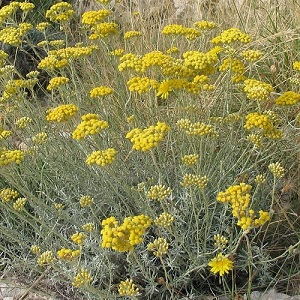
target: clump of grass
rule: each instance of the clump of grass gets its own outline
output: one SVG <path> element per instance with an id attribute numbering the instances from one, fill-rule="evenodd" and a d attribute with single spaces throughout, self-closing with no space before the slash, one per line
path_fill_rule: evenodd
<path id="1" fill-rule="evenodd" d="M 15 80 L 16 70 L 5 52 L 1 52 L 1 144 L 0 161 L 1 249 L 10 265 L 20 272 L 31 271 L 35 275 L 42 273 L 69 286 L 77 293 L 91 299 L 113 299 L 119 296 L 148 299 L 189 299 L 210 293 L 224 294 L 231 298 L 241 293 L 249 295 L 254 288 L 266 289 L 277 284 L 291 285 L 299 276 L 297 259 L 299 244 L 296 186 L 299 182 L 299 86 L 297 82 L 300 68 L 292 47 L 287 46 L 288 65 L 270 67 L 269 48 L 280 57 L 280 51 L 270 42 L 266 51 L 257 37 L 235 27 L 223 27 L 214 22 L 203 20 L 190 24 L 169 24 L 150 33 L 133 28 L 119 28 L 113 12 L 105 8 L 83 14 L 75 36 L 80 42 L 72 44 L 71 23 L 76 13 L 68 2 L 59 2 L 46 11 L 49 24 L 38 24 L 37 28 L 45 37 L 38 45 L 47 54 L 38 62 L 37 69 Z M 13 3 L 3 20 L 0 41 L 22 47 L 28 36 L 29 25 L 25 26 L 17 22 L 11 27 L 12 10 L 22 10 L 21 4 Z M 42 100 L 34 90 L 39 72 L 46 72 L 51 79 Z M 45 28 L 53 25 L 60 29 L 63 40 L 51 40 Z"/>

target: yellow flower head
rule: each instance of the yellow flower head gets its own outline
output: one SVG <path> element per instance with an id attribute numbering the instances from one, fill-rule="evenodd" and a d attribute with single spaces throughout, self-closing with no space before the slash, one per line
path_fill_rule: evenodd
<path id="1" fill-rule="evenodd" d="M 121 281 L 119 285 L 118 291 L 120 296 L 137 296 L 139 292 L 139 290 L 134 284 L 132 279 L 126 279 L 125 281 Z"/>
<path id="2" fill-rule="evenodd" d="M 50 21 L 60 23 L 64 23 L 69 21 L 75 14 L 74 9 L 73 11 L 72 5 L 66 2 L 60 2 L 51 6 L 49 10 L 46 11 L 46 18 L 50 19 Z"/>
<path id="3" fill-rule="evenodd" d="M 147 246 L 147 250 L 150 251 L 152 251 L 155 256 L 157 257 L 161 257 L 166 254 L 167 254 L 169 245 L 165 238 L 160 238 L 162 237 L 155 239 L 151 244 L 150 242 Z"/>
<path id="4" fill-rule="evenodd" d="M 100 150 L 92 152 L 88 157 L 87 156 L 86 162 L 88 165 L 95 164 L 103 167 L 112 163 L 115 159 L 117 152 L 118 151 L 113 148 L 109 148 L 105 150 Z"/>
<path id="5" fill-rule="evenodd" d="M 80 232 L 77 232 L 75 233 L 70 237 L 73 242 L 79 245 L 82 245 L 87 237 L 88 236 L 84 233 Z"/>
<path id="6" fill-rule="evenodd" d="M 75 276 L 72 282 L 72 285 L 78 288 L 82 286 L 84 286 L 89 285 L 93 278 L 92 277 L 90 273 L 86 269 L 82 268 L 79 273 Z"/>
<path id="7" fill-rule="evenodd" d="M 222 276 L 226 273 L 227 275 L 233 268 L 234 264 L 232 260 L 225 256 L 221 253 L 219 253 L 216 257 L 211 260 L 208 264 L 211 268 L 211 272 L 215 274 L 218 274 L 218 272 L 220 276 Z"/>
<path id="8" fill-rule="evenodd" d="M 72 104 L 64 104 L 66 105 L 61 105 L 54 108 L 49 109 L 47 112 L 46 120 L 48 121 L 65 122 L 69 120 L 72 116 L 76 115 L 78 111 L 78 107 L 76 105 Z"/>

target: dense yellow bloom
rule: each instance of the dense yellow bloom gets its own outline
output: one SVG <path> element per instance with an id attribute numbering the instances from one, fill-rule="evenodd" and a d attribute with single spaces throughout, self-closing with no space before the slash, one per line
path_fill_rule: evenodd
<path id="1" fill-rule="evenodd" d="M 39 31 L 43 31 L 42 32 L 46 30 L 49 26 L 50 26 L 52 25 L 48 22 L 41 22 L 36 25 L 36 29 Z"/>
<path id="2" fill-rule="evenodd" d="M 128 69 L 133 69 L 137 72 L 140 72 L 142 69 L 142 62 L 141 58 L 136 55 L 132 53 L 126 53 L 128 54 L 124 54 L 121 58 L 120 56 L 120 63 L 118 66 L 118 70 L 121 72 Z"/>
<path id="3" fill-rule="evenodd" d="M 159 142 L 163 139 L 166 134 L 170 129 L 170 128 L 166 123 L 162 122 L 157 122 L 156 126 L 151 126 L 145 129 L 135 128 L 129 132 L 127 133 L 126 138 L 130 140 L 133 144 L 132 148 L 136 150 L 145 151 L 147 151 L 157 146 Z"/>
<path id="4" fill-rule="evenodd" d="M 201 122 L 198 122 L 194 123 L 190 123 L 188 128 L 184 131 L 189 135 L 202 136 L 208 136 L 217 137 L 218 135 L 218 133 L 216 129 L 213 125 L 207 124 Z"/>
<path id="5" fill-rule="evenodd" d="M 84 208 L 88 206 L 90 206 L 94 203 L 94 199 L 92 197 L 88 196 L 82 196 L 80 199 L 80 205 L 83 209 Z"/>
<path id="6" fill-rule="evenodd" d="M 225 248 L 228 243 L 228 239 L 226 239 L 223 235 L 217 234 L 215 235 L 214 236 L 214 242 L 215 240 L 214 245 L 215 247 L 221 250 Z"/>
<path id="7" fill-rule="evenodd" d="M 72 241 L 78 245 L 82 245 L 87 237 L 88 236 L 84 233 L 80 232 L 77 232 L 73 234 L 70 238 Z"/>
<path id="8" fill-rule="evenodd" d="M 147 77 L 134 77 L 127 81 L 127 85 L 130 91 L 135 91 L 139 93 L 140 94 L 147 92 L 151 87 L 154 88 L 156 88 L 158 83 L 157 82 L 156 80 L 153 80 Z"/>
<path id="9" fill-rule="evenodd" d="M 146 195 L 149 199 L 154 200 L 160 201 L 164 200 L 171 194 L 172 190 L 164 185 L 153 185 L 155 186 L 151 186 L 150 190 L 146 193 Z"/>
<path id="10" fill-rule="evenodd" d="M 68 65 L 68 61 L 65 59 L 58 59 L 57 57 L 53 55 L 49 55 L 41 60 L 38 65 L 37 68 L 49 71 L 54 71 L 57 69 L 61 69 L 67 66 Z"/>
<path id="11" fill-rule="evenodd" d="M 2 28 L 4 29 L 0 30 L 0 41 L 1 41 L 12 46 L 17 46 L 21 43 L 22 39 L 23 36 L 33 27 L 31 24 L 27 23 L 20 23 L 18 27 L 19 28 L 10 27 Z"/>
<path id="12" fill-rule="evenodd" d="M 275 100 L 275 103 L 278 105 L 293 105 L 298 103 L 299 101 L 300 103 L 300 94 L 296 93 L 292 91 L 288 91 L 284 93 Z"/>
<path id="13" fill-rule="evenodd" d="M 19 195 L 19 193 L 11 188 L 5 188 L 0 191 L 0 199 L 4 202 L 9 202 L 14 199 L 18 197 Z"/>
<path id="14" fill-rule="evenodd" d="M 64 23 L 69 21 L 75 14 L 74 9 L 73 11 L 72 5 L 66 2 L 60 2 L 51 6 L 49 10 L 46 11 L 46 18 L 50 19 L 50 21 L 60 23 Z"/>
<path id="15" fill-rule="evenodd" d="M 48 134 L 44 132 L 41 132 L 32 137 L 32 140 L 35 144 L 40 145 L 46 143 L 48 139 Z"/>
<path id="16" fill-rule="evenodd" d="M 242 43 L 248 43 L 251 41 L 251 37 L 247 34 L 236 28 L 232 28 L 222 31 L 221 35 L 215 37 L 210 41 L 213 43 L 217 44 L 222 43 L 226 44 L 233 43 L 238 41 Z"/>
<path id="17" fill-rule="evenodd" d="M 32 119 L 28 117 L 23 117 L 15 121 L 15 125 L 19 128 L 22 129 L 28 126 L 32 121 Z"/>
<path id="18" fill-rule="evenodd" d="M 39 266 L 49 265 L 49 264 L 53 263 L 55 259 L 53 255 L 53 252 L 51 251 L 46 251 L 44 252 L 38 257 L 37 262 Z"/>
<path id="19" fill-rule="evenodd" d="M 14 209 L 18 211 L 21 211 L 24 207 L 27 201 L 27 199 L 25 198 L 19 198 L 14 202 L 13 207 Z"/>
<path id="20" fill-rule="evenodd" d="M 183 176 L 183 180 L 180 184 L 184 187 L 189 187 L 194 186 L 200 189 L 203 189 L 207 186 L 209 179 L 207 176 L 203 176 L 192 174 L 186 174 Z"/>
<path id="21" fill-rule="evenodd" d="M 19 164 L 23 161 L 24 157 L 24 152 L 20 150 L 0 150 L 0 166 L 4 166 L 13 163 Z"/>
<path id="22" fill-rule="evenodd" d="M 69 78 L 65 77 L 56 77 L 52 78 L 49 82 L 49 85 L 47 86 L 47 90 L 51 91 L 52 90 L 56 88 L 69 82 Z"/>
<path id="23" fill-rule="evenodd" d="M 265 183 L 266 179 L 266 177 L 262 174 L 258 174 L 255 178 L 254 180 L 256 184 L 261 184 Z"/>
<path id="24" fill-rule="evenodd" d="M 77 59 L 88 56 L 93 52 L 98 49 L 98 47 L 94 45 L 90 46 L 86 46 L 88 47 L 80 46 L 72 47 L 68 47 L 56 50 L 51 50 L 47 53 L 49 53 L 49 56 L 53 56 L 61 60 L 70 60 Z"/>
<path id="25" fill-rule="evenodd" d="M 249 140 L 255 147 L 256 148 L 261 148 L 263 146 L 262 141 L 262 136 L 258 134 L 253 133 L 248 135 L 247 136 L 247 140 Z"/>
<path id="26" fill-rule="evenodd" d="M 285 169 L 283 168 L 279 162 L 275 162 L 277 163 L 273 163 L 269 164 L 268 168 L 275 178 L 281 178 L 283 177 L 285 173 Z"/>
<path id="27" fill-rule="evenodd" d="M 13 134 L 13 132 L 8 130 L 0 130 L 0 140 L 2 139 L 6 139 Z"/>
<path id="28" fill-rule="evenodd" d="M 199 158 L 199 155 L 197 154 L 192 154 L 188 155 L 184 155 L 181 159 L 183 162 L 185 164 L 190 166 L 195 164 Z"/>
<path id="29" fill-rule="evenodd" d="M 104 248 L 110 248 L 119 252 L 123 252 L 132 251 L 135 245 L 140 244 L 143 240 L 143 236 L 148 228 L 151 226 L 152 220 L 148 216 L 144 215 L 137 215 L 139 216 L 126 217 L 121 225 L 119 225 L 117 220 L 113 217 L 110 217 L 102 221 L 103 228 L 101 231 L 102 238 L 102 242 L 101 246 Z"/>
<path id="30" fill-rule="evenodd" d="M 96 40 L 100 38 L 104 38 L 110 35 L 118 33 L 117 28 L 118 28 L 118 24 L 117 23 L 109 22 L 105 22 L 97 24 L 91 28 L 93 31 L 93 32 L 89 37 L 90 40 Z"/>
<path id="31" fill-rule="evenodd" d="M 219 67 L 219 71 L 221 71 L 223 72 L 227 70 L 231 70 L 231 72 L 239 74 L 243 74 L 245 71 L 245 67 L 241 60 L 234 58 L 230 58 L 230 57 L 223 60 L 222 63 Z"/>
<path id="32" fill-rule="evenodd" d="M 167 99 L 169 95 L 170 92 L 176 89 L 180 89 L 183 88 L 186 82 L 185 80 L 181 79 L 171 79 L 167 80 L 163 80 L 157 87 L 157 92 L 156 96 L 160 96 L 163 99 Z"/>
<path id="33" fill-rule="evenodd" d="M 49 109 L 47 112 L 46 120 L 48 121 L 65 122 L 69 120 L 72 116 L 76 115 L 78 111 L 78 107 L 76 105 L 72 104 L 66 104 L 64 105 L 60 105 L 54 108 Z"/>
<path id="34" fill-rule="evenodd" d="M 132 280 L 133 279 L 126 279 L 125 281 L 121 281 L 119 285 L 118 291 L 120 296 L 137 296 L 139 294 L 139 290 L 135 285 Z"/>
<path id="35" fill-rule="evenodd" d="M 208 264 L 211 268 L 211 272 L 215 274 L 219 273 L 220 276 L 222 276 L 226 273 L 227 274 L 232 270 L 234 265 L 232 260 L 225 256 L 221 253 L 219 253 L 216 257 L 211 260 Z"/>
<path id="36" fill-rule="evenodd" d="M 106 17 L 107 17 L 112 13 L 108 10 L 105 10 L 101 9 L 103 10 L 93 11 L 89 11 L 82 14 L 82 21 L 81 19 L 82 24 L 93 26 L 98 24 L 103 21 Z"/>
<path id="37" fill-rule="evenodd" d="M 247 79 L 243 82 L 245 83 L 244 90 L 247 94 L 247 96 L 249 99 L 262 101 L 269 99 L 271 91 L 272 92 L 274 92 L 274 90 L 271 84 L 270 84 L 253 79 Z"/>
<path id="38" fill-rule="evenodd" d="M 96 87 L 91 90 L 90 91 L 90 96 L 91 98 L 102 97 L 113 93 L 113 90 L 111 88 L 103 86 L 98 86 L 100 87 Z"/>
<path id="39" fill-rule="evenodd" d="M 30 249 L 31 252 L 36 255 L 39 255 L 41 251 L 41 248 L 40 247 L 36 245 L 32 245 Z"/>
<path id="40" fill-rule="evenodd" d="M 139 31 L 127 31 L 126 33 L 125 31 L 124 38 L 125 39 L 129 39 L 133 37 L 137 37 L 142 35 L 143 34 Z"/>
<path id="41" fill-rule="evenodd" d="M 178 47 L 173 46 L 173 47 L 170 48 L 165 51 L 169 54 L 176 53 L 178 53 L 180 51 Z"/>
<path id="42" fill-rule="evenodd" d="M 91 275 L 86 269 L 82 268 L 79 273 L 75 276 L 72 282 L 72 285 L 75 287 L 80 288 L 78 287 L 89 285 L 92 280 L 93 279 Z"/>
<path id="43" fill-rule="evenodd" d="M 195 22 L 194 25 L 196 27 L 203 30 L 208 29 L 213 29 L 218 27 L 219 26 L 215 23 L 210 21 L 203 20 L 201 21 Z"/>
<path id="44" fill-rule="evenodd" d="M 88 165 L 95 164 L 103 167 L 112 163 L 115 159 L 117 152 L 118 151 L 113 148 L 109 148 L 106 150 L 101 150 L 92 152 L 88 157 L 87 156 L 86 162 Z"/>
<path id="45" fill-rule="evenodd" d="M 166 254 L 167 254 L 169 245 L 165 238 L 162 238 L 160 237 L 156 239 L 151 243 L 150 242 L 147 246 L 147 250 L 150 251 L 152 251 L 155 256 L 157 257 L 161 257 Z"/>
<path id="46" fill-rule="evenodd" d="M 67 248 L 63 248 L 57 251 L 57 255 L 58 259 L 67 261 L 71 261 L 73 260 L 80 255 L 80 250 L 72 250 Z"/>
<path id="47" fill-rule="evenodd" d="M 91 232 L 95 231 L 96 228 L 94 223 L 90 222 L 88 223 L 87 223 L 83 225 L 82 224 L 82 229 L 86 231 L 91 233 Z"/>
<path id="48" fill-rule="evenodd" d="M 169 228 L 174 221 L 174 216 L 171 215 L 171 214 L 163 212 L 163 213 L 158 216 L 154 221 L 154 223 L 155 225 L 160 226 L 164 228 Z"/>
<path id="49" fill-rule="evenodd" d="M 0 10 L 0 23 L 1 23 L 12 16 L 18 10 L 20 6 L 20 3 L 16 1 L 11 1 L 10 4 L 3 6 Z"/>
<path id="50" fill-rule="evenodd" d="M 189 28 L 179 24 L 170 24 L 172 25 L 168 25 L 163 28 L 162 33 L 166 35 L 181 35 L 186 37 L 187 39 L 192 40 L 200 36 L 201 35 L 200 31 L 194 28 Z"/>
<path id="51" fill-rule="evenodd" d="M 123 49 L 116 49 L 112 51 L 111 50 L 110 54 L 116 56 L 122 56 L 124 54 L 125 50 Z"/>
<path id="52" fill-rule="evenodd" d="M 242 51 L 241 54 L 246 60 L 251 62 L 255 62 L 262 58 L 263 54 L 261 51 L 257 50 L 244 50 L 246 51 Z"/>
<path id="53" fill-rule="evenodd" d="M 297 71 L 300 71 L 300 61 L 295 61 L 293 64 L 293 69 Z"/>
<path id="54" fill-rule="evenodd" d="M 102 130 L 108 127 L 108 122 L 100 119 L 99 115 L 93 114 L 86 114 L 81 117 L 82 121 L 75 129 L 72 134 L 72 138 L 75 139 L 79 140 L 87 136 L 87 135 L 91 135 L 99 133 Z"/>

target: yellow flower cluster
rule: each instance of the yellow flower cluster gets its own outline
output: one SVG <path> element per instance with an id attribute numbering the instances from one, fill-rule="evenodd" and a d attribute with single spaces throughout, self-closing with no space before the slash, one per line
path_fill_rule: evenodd
<path id="1" fill-rule="evenodd" d="M 256 184 L 261 184 L 265 183 L 266 179 L 266 177 L 262 174 L 258 174 L 255 178 L 254 180 Z"/>
<path id="2" fill-rule="evenodd" d="M 52 90 L 56 88 L 69 82 L 69 78 L 61 76 L 62 77 L 56 77 L 52 78 L 49 82 L 49 85 L 47 86 L 47 90 L 51 91 Z"/>
<path id="3" fill-rule="evenodd" d="M 249 113 L 246 117 L 246 122 L 244 126 L 245 129 L 251 130 L 255 128 L 261 129 L 262 133 L 265 137 L 274 139 L 278 139 L 282 138 L 282 131 L 274 127 L 271 121 L 271 116 L 266 113 L 265 114 L 261 114 L 257 112 L 253 112 L 255 113 Z M 251 137 L 251 139 L 253 138 L 255 137 Z"/>
<path id="4" fill-rule="evenodd" d="M 215 137 L 218 136 L 218 132 L 216 130 L 214 126 L 200 122 L 192 123 L 190 120 L 186 119 L 181 119 L 176 122 L 176 123 L 179 128 L 183 130 L 189 135 L 197 135 L 201 136 L 206 135 Z"/>
<path id="5" fill-rule="evenodd" d="M 0 199 L 4 202 L 11 202 L 9 201 L 13 200 L 19 196 L 19 193 L 11 188 L 5 188 L 0 191 Z"/>
<path id="6" fill-rule="evenodd" d="M 172 224 L 174 221 L 174 216 L 171 215 L 171 214 L 164 212 L 158 216 L 154 221 L 154 223 L 157 227 L 158 226 L 165 228 L 169 228 Z"/>
<path id="7" fill-rule="evenodd" d="M 94 231 L 95 231 L 96 228 L 94 223 L 90 222 L 88 223 L 87 223 L 83 225 L 82 224 L 82 229 L 90 233 Z"/>
<path id="8" fill-rule="evenodd" d="M 206 75 L 205 73 L 210 70 L 210 68 L 214 63 L 218 62 L 218 53 L 222 52 L 222 47 L 216 47 L 205 53 L 198 51 L 188 51 L 183 54 L 184 63 L 183 64 L 184 66 L 197 70 L 198 72 L 200 71 L 204 72 L 204 75 Z"/>
<path id="9" fill-rule="evenodd" d="M 203 176 L 192 174 L 186 174 L 183 176 L 183 180 L 180 184 L 181 186 L 186 187 L 190 187 L 194 186 L 200 189 L 202 189 L 206 188 L 208 183 L 209 179 L 207 176 Z"/>
<path id="10" fill-rule="evenodd" d="M 104 38 L 110 35 L 119 33 L 118 32 L 117 29 L 118 28 L 118 24 L 113 22 L 105 22 L 97 24 L 96 25 L 91 27 L 91 29 L 93 32 L 89 37 L 90 40 L 96 40 L 100 38 Z"/>
<path id="11" fill-rule="evenodd" d="M 57 251 L 57 255 L 58 259 L 66 261 L 71 261 L 73 260 L 80 255 L 80 250 L 72 250 L 67 248 L 63 248 Z"/>
<path id="12" fill-rule="evenodd" d="M 283 177 L 285 173 L 285 169 L 283 168 L 279 162 L 275 162 L 277 163 L 271 163 L 268 167 L 268 168 L 275 178 L 281 178 Z"/>
<path id="13" fill-rule="evenodd" d="M 263 54 L 264 53 L 259 50 L 246 50 L 241 52 L 241 56 L 243 56 L 247 61 L 251 62 L 255 62 L 262 58 Z"/>
<path id="14" fill-rule="evenodd" d="M 76 115 L 78 111 L 78 107 L 76 105 L 72 104 L 62 104 L 64 105 L 60 105 L 54 108 L 49 109 L 47 112 L 46 120 L 49 121 L 61 122 L 65 122 L 69 120 L 72 116 Z"/>
<path id="15" fill-rule="evenodd" d="M 256 148 L 261 148 L 263 146 L 262 141 L 262 136 L 258 134 L 252 133 L 247 136 L 247 140 L 251 142 L 255 147 Z"/>
<path id="16" fill-rule="evenodd" d="M 30 249 L 31 252 L 36 255 L 39 255 L 41 251 L 41 248 L 37 245 L 32 245 Z"/>
<path id="17" fill-rule="evenodd" d="M 102 130 L 108 127 L 108 122 L 100 119 L 99 115 L 95 114 L 86 114 L 81 117 L 82 122 L 76 127 L 72 134 L 72 138 L 78 140 L 82 139 L 88 135 L 91 135 L 99 133 Z"/>
<path id="18" fill-rule="evenodd" d="M 74 243 L 80 246 L 83 244 L 87 237 L 88 236 L 84 233 L 80 232 L 77 232 L 73 234 L 70 238 Z"/>
<path id="19" fill-rule="evenodd" d="M 132 251 L 135 245 L 140 244 L 143 240 L 143 236 L 148 228 L 151 226 L 152 220 L 148 216 L 144 215 L 137 215 L 139 216 L 126 217 L 120 226 L 115 218 L 116 217 L 110 217 L 102 221 L 103 228 L 101 231 L 102 238 L 102 242 L 101 246 L 104 248 L 110 248 L 114 250 L 119 252 L 123 252 Z"/>
<path id="20" fill-rule="evenodd" d="M 27 2 L 22 2 L 24 3 L 19 3 L 20 7 L 21 10 L 25 12 L 27 12 L 35 8 L 35 5 L 33 3 Z"/>
<path id="21" fill-rule="evenodd" d="M 79 273 L 75 276 L 72 282 L 72 285 L 75 287 L 80 288 L 78 287 L 89 285 L 93 278 L 92 277 L 88 271 L 86 269 L 82 268 Z"/>
<path id="22" fill-rule="evenodd" d="M 217 24 L 211 21 L 202 20 L 202 21 L 195 22 L 194 25 L 196 27 L 202 30 L 211 29 L 217 28 L 218 26 Z"/>
<path id="23" fill-rule="evenodd" d="M 225 192 L 219 192 L 217 196 L 217 200 L 221 202 L 230 202 L 232 209 L 232 215 L 238 219 L 237 225 L 241 227 L 244 230 L 248 230 L 254 227 L 258 227 L 264 225 L 270 218 L 268 213 L 261 210 L 259 212 L 259 218 L 256 217 L 254 210 L 249 209 L 250 201 L 251 198 L 250 193 L 252 186 L 245 183 L 241 183 L 238 185 L 234 185 L 227 188 Z"/>
<path id="24" fill-rule="evenodd" d="M 120 296 L 126 296 L 133 297 L 138 295 L 139 294 L 139 290 L 134 284 L 132 279 L 126 279 L 125 281 L 121 281 L 119 285 L 118 292 Z"/>
<path id="25" fill-rule="evenodd" d="M 177 24 L 170 24 L 172 25 L 168 25 L 163 28 L 162 33 L 166 35 L 180 35 L 184 36 L 188 39 L 190 40 L 194 40 L 195 39 L 201 35 L 200 31 L 194 28 L 184 27 L 183 25 Z"/>
<path id="26" fill-rule="evenodd" d="M 297 71 L 300 71 L 300 61 L 295 61 L 293 64 L 293 69 Z"/>
<path id="27" fill-rule="evenodd" d="M 228 243 L 228 239 L 226 239 L 223 235 L 218 234 L 214 235 L 214 242 L 215 240 L 214 245 L 215 247 L 221 250 L 225 248 Z"/>
<path id="28" fill-rule="evenodd" d="M 245 71 L 245 67 L 241 60 L 234 58 L 230 58 L 230 57 L 223 60 L 221 65 L 219 67 L 219 71 L 224 72 L 227 70 L 229 70 L 233 73 L 239 74 L 240 75 L 244 73 Z"/>
<path id="29" fill-rule="evenodd" d="M 83 46 L 69 47 L 56 50 L 51 50 L 48 52 L 50 56 L 53 56 L 60 60 L 64 60 L 65 59 L 70 60 L 77 59 L 88 56 L 96 50 L 98 49 L 98 47 L 94 45 L 90 46 L 84 47 Z"/>
<path id="30" fill-rule="evenodd" d="M 52 251 L 46 251 L 41 254 L 40 255 L 37 260 L 38 265 L 41 266 L 48 265 L 54 262 L 55 259 Z"/>
<path id="31" fill-rule="evenodd" d="M 274 92 L 274 90 L 271 84 L 270 84 L 253 79 L 246 79 L 244 82 L 245 86 L 244 87 L 244 92 L 246 92 L 249 99 L 262 101 L 267 100 L 269 99 L 271 91 L 272 92 Z"/>
<path id="32" fill-rule="evenodd" d="M 296 93 L 292 91 L 287 91 L 277 98 L 275 102 L 278 105 L 293 105 L 298 103 L 299 101 L 300 103 L 300 94 Z"/>
<path id="33" fill-rule="evenodd" d="M 125 31 L 124 38 L 125 39 L 129 39 L 135 37 L 141 36 L 143 34 L 139 31 L 127 31 L 126 33 Z"/>
<path id="34" fill-rule="evenodd" d="M 98 86 L 100 87 L 96 87 L 91 90 L 90 91 L 90 97 L 93 98 L 102 97 L 113 93 L 113 90 L 111 88 L 104 86 Z"/>
<path id="35" fill-rule="evenodd" d="M 63 1 L 55 4 L 51 6 L 49 10 L 46 11 L 46 18 L 50 19 L 50 21 L 60 23 L 64 23 L 70 21 L 70 20 L 75 14 L 74 9 L 73 11 L 72 5 L 68 3 Z"/>
<path id="36" fill-rule="evenodd" d="M 151 126 L 145 129 L 135 128 L 129 132 L 127 133 L 126 138 L 130 140 L 133 144 L 132 148 L 136 150 L 145 151 L 147 151 L 157 146 L 160 141 L 162 141 L 167 132 L 171 129 L 170 128 L 166 123 L 162 122 L 157 122 L 156 126 Z"/>
<path id="37" fill-rule="evenodd" d="M 19 128 L 22 129 L 28 126 L 32 121 L 32 119 L 28 117 L 23 117 L 15 121 L 15 125 Z"/>
<path id="38" fill-rule="evenodd" d="M 23 36 L 31 29 L 32 29 L 32 25 L 28 23 L 20 23 L 18 27 L 19 28 L 10 27 L 2 28 L 4 29 L 0 30 L 0 41 L 6 44 L 8 44 L 12 46 L 16 46 L 20 45 Z"/>
<path id="39" fill-rule="evenodd" d="M 20 164 L 23 161 L 24 157 L 24 153 L 20 150 L 2 150 L 4 149 L 0 150 L 0 166 L 5 166 L 12 163 Z"/>
<path id="40" fill-rule="evenodd" d="M 170 48 L 165 51 L 169 54 L 176 53 L 178 53 L 180 51 L 178 47 L 173 46 L 173 47 Z"/>
<path id="41" fill-rule="evenodd" d="M 48 139 L 48 134 L 44 132 L 41 132 L 32 137 L 32 140 L 35 144 L 40 145 L 46 143 Z"/>
<path id="42" fill-rule="evenodd" d="M 234 264 L 232 260 L 225 256 L 221 253 L 219 253 L 216 257 L 211 260 L 208 264 L 211 268 L 211 272 L 215 274 L 219 273 L 220 276 L 222 276 L 226 273 L 227 275 L 233 268 Z"/>
<path id="43" fill-rule="evenodd" d="M 127 81 L 127 84 L 130 91 L 135 91 L 139 93 L 140 94 L 147 92 L 151 87 L 154 88 L 156 88 L 158 84 L 156 80 L 153 80 L 147 77 L 134 77 Z"/>
<path id="44" fill-rule="evenodd" d="M 147 246 L 147 250 L 149 251 L 152 251 L 154 256 L 158 257 L 161 257 L 166 254 L 167 254 L 169 245 L 165 238 L 162 238 L 160 237 L 156 239 L 151 243 L 150 242 Z"/>
<path id="45" fill-rule="evenodd" d="M 128 69 L 132 69 L 136 71 L 136 72 L 140 72 L 142 69 L 142 63 L 141 58 L 136 55 L 132 53 L 126 53 L 128 54 L 124 54 L 121 58 L 120 56 L 120 63 L 118 66 L 118 70 L 121 72 Z"/>
<path id="46" fill-rule="evenodd" d="M 125 50 L 120 48 L 118 49 L 116 49 L 110 52 L 111 55 L 116 56 L 122 56 L 124 54 Z"/>
<path id="47" fill-rule="evenodd" d="M 19 198 L 14 202 L 13 207 L 16 211 L 21 211 L 24 207 L 27 201 L 27 199 L 25 198 Z"/>
<path id="48" fill-rule="evenodd" d="M 80 205 L 83 209 L 84 208 L 88 206 L 90 206 L 94 203 L 94 199 L 92 197 L 88 196 L 82 196 L 80 199 Z"/>
<path id="49" fill-rule="evenodd" d="M 166 187 L 165 185 L 153 185 L 155 186 L 151 186 L 149 191 L 146 194 L 147 198 L 152 199 L 150 200 L 155 200 L 160 201 L 164 200 L 170 195 L 172 191 L 170 187 Z"/>
<path id="50" fill-rule="evenodd" d="M 219 44 L 221 43 L 226 44 L 234 43 L 235 42 L 248 43 L 251 41 L 251 37 L 247 34 L 236 28 L 232 28 L 225 30 L 218 36 L 214 37 L 211 41 L 212 43 Z"/>
<path id="51" fill-rule="evenodd" d="M 41 22 L 37 24 L 36 27 L 37 30 L 42 32 L 46 30 L 51 24 L 48 22 Z"/>
<path id="52" fill-rule="evenodd" d="M 82 14 L 82 18 L 81 20 L 82 24 L 93 26 L 94 26 L 98 24 L 103 21 L 106 17 L 107 17 L 112 13 L 108 10 L 102 9 L 101 10 L 95 11 L 88 11 Z"/>
<path id="53" fill-rule="evenodd" d="M 3 6 L 0 10 L 0 23 L 2 23 L 7 19 L 13 15 L 15 13 L 16 13 L 20 6 L 20 3 L 15 1 L 11 1 L 10 4 Z"/>
<path id="54" fill-rule="evenodd" d="M 115 159 L 117 152 L 118 151 L 113 148 L 109 148 L 105 150 L 100 150 L 92 152 L 88 157 L 87 156 L 86 162 L 88 165 L 95 164 L 103 167 L 112 163 Z"/>
<path id="55" fill-rule="evenodd" d="M 0 50 L 0 65 L 1 67 L 4 66 L 9 55 L 7 53 L 2 50 Z"/>
<path id="56" fill-rule="evenodd" d="M 59 59 L 55 56 L 53 55 L 49 55 L 41 60 L 38 65 L 37 68 L 42 69 L 48 71 L 55 71 L 55 69 L 61 69 L 67 66 L 68 65 L 68 61 L 65 59 Z"/>
<path id="57" fill-rule="evenodd" d="M 60 210 L 64 209 L 65 205 L 64 205 L 61 203 L 54 203 L 54 208 L 58 210 Z"/>
<path id="58" fill-rule="evenodd" d="M 199 158 L 199 155 L 197 154 L 192 154 L 188 155 L 184 155 L 181 159 L 183 162 L 185 164 L 190 166 L 195 164 Z"/>
<path id="59" fill-rule="evenodd" d="M 0 140 L 2 139 L 6 139 L 13 134 L 13 132 L 8 130 L 0 130 Z"/>
<path id="60" fill-rule="evenodd" d="M 169 92 L 173 91 L 174 89 L 178 89 L 183 88 L 183 87 L 186 82 L 185 80 L 181 79 L 170 79 L 168 80 L 164 80 L 158 85 L 157 92 L 156 96 L 160 96 L 163 99 L 167 99 L 168 95 L 169 97 Z"/>

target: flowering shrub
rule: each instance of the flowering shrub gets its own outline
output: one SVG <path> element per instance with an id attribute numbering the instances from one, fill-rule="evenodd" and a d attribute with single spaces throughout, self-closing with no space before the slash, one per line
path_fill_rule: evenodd
<path id="1" fill-rule="evenodd" d="M 4 47 L 0 52 L 0 161 L 1 249 L 8 267 L 29 276 L 51 276 L 51 281 L 68 286 L 62 291 L 68 298 L 113 299 L 120 296 L 145 299 L 197 299 L 213 291 L 217 296 L 226 293 L 229 298 L 239 298 L 239 292 L 247 285 L 249 293 L 258 287 L 290 282 L 299 276 L 297 258 L 299 246 L 297 188 L 299 184 L 299 100 L 300 64 L 288 41 L 280 42 L 286 51 L 276 50 L 265 37 L 263 49 L 260 38 L 249 31 L 206 20 L 198 20 L 185 24 L 167 24 L 149 29 L 142 24 L 135 24 L 143 10 L 130 13 L 130 24 L 119 26 L 117 8 L 111 9 L 115 2 L 97 0 L 99 8 L 77 16 L 72 3 L 61 1 L 48 8 L 43 21 L 35 25 L 25 22 L 27 15 L 37 8 L 30 2 L 12 2 L 0 9 L 0 40 L 7 45 L 23 48 L 30 43 L 30 33 L 37 32 L 43 36 L 39 43 L 46 55 L 23 77 Z M 51 78 L 42 100 L 34 88 L 43 73 Z M 52 39 L 52 31 L 59 31 L 59 38 Z M 286 38 L 277 32 L 275 38 Z"/>

